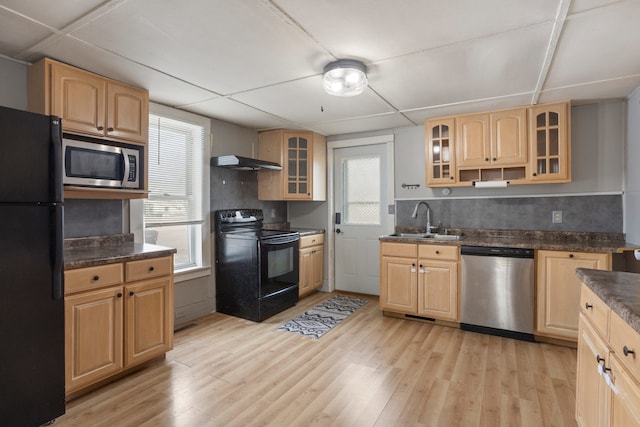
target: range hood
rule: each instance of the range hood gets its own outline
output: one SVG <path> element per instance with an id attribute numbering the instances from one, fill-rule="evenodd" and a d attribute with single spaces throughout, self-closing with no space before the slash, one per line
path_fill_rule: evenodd
<path id="1" fill-rule="evenodd" d="M 276 163 L 257 159 L 244 157 L 233 155 L 220 156 L 212 157 L 210 161 L 211 166 L 228 168 L 240 170 L 258 170 L 263 169 L 278 170 L 282 170 L 282 166 Z"/>

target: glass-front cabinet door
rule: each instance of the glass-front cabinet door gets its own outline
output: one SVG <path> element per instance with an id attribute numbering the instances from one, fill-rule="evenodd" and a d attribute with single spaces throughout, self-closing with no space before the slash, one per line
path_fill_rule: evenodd
<path id="1" fill-rule="evenodd" d="M 570 182 L 569 136 L 569 112 L 567 103 L 538 106 L 531 107 L 529 124 L 530 128 L 529 140 L 531 157 L 529 178 L 533 181 Z"/>
<path id="2" fill-rule="evenodd" d="M 456 183 L 455 171 L 454 130 L 454 119 L 425 120 L 426 138 L 426 159 L 427 169 L 426 174 L 427 186 L 436 185 L 450 185 Z"/>
<path id="3" fill-rule="evenodd" d="M 311 198 L 311 169 L 312 163 L 311 136 L 304 133 L 285 133 L 286 155 L 285 163 L 286 167 L 286 172 L 285 193 L 287 198 L 298 199 L 306 199 Z"/>

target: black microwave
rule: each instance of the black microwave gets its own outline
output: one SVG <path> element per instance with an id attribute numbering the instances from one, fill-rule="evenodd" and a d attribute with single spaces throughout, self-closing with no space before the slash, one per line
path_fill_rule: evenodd
<path id="1" fill-rule="evenodd" d="M 142 170 L 141 160 L 143 156 L 143 147 L 115 145 L 108 141 L 92 141 L 78 140 L 65 137 L 63 141 L 63 184 L 78 186 L 129 189 L 142 189 L 142 181 L 140 177 Z"/>

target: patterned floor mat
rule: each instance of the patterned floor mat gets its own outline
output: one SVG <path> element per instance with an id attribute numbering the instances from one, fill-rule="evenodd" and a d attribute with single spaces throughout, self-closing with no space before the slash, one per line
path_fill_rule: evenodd
<path id="1" fill-rule="evenodd" d="M 278 327 L 279 330 L 284 330 L 297 333 L 307 336 L 319 338 L 328 332 L 334 327 L 368 302 L 366 299 L 337 295 L 333 297 Z"/>

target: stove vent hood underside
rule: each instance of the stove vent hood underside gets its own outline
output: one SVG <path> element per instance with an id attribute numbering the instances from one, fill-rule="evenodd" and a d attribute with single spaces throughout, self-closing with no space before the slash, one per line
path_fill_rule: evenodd
<path id="1" fill-rule="evenodd" d="M 211 157 L 210 164 L 211 166 L 242 170 L 258 170 L 262 169 L 277 170 L 282 170 L 282 166 L 276 163 L 262 160 L 238 156 L 232 155 L 224 155 L 224 156 Z"/>

